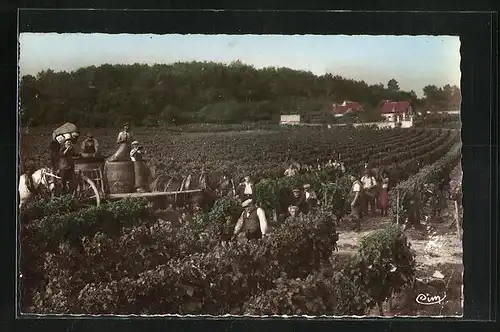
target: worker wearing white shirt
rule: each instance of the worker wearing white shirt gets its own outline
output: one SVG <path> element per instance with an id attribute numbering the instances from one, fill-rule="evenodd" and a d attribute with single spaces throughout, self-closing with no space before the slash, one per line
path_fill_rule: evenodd
<path id="1" fill-rule="evenodd" d="M 365 174 L 361 179 L 363 186 L 363 191 L 365 195 L 365 199 L 364 212 L 367 213 L 368 211 L 369 206 L 372 213 L 376 213 L 375 208 L 376 210 L 376 197 L 378 193 L 377 181 L 370 170 L 366 169 Z"/>
<path id="2" fill-rule="evenodd" d="M 132 160 L 134 164 L 135 184 L 135 188 L 137 192 L 142 192 L 146 191 L 149 183 L 148 176 L 149 171 L 143 159 L 143 150 L 141 145 L 136 141 L 132 141 L 132 148 L 130 152 L 130 156 L 131 162 Z"/>
<path id="3" fill-rule="evenodd" d="M 352 184 L 350 193 L 351 209 L 351 217 L 354 222 L 354 228 L 356 231 L 360 231 L 362 215 L 362 206 L 363 202 L 362 189 L 362 183 L 354 176 L 350 177 Z"/>
<path id="4" fill-rule="evenodd" d="M 264 235 L 266 235 L 268 226 L 264 210 L 260 208 L 255 205 L 252 199 L 247 199 L 242 203 L 242 207 L 244 207 L 244 211 L 242 213 L 235 226 L 234 233 L 233 237 L 235 237 L 242 231 L 244 231 L 245 235 L 248 240 L 256 239 L 260 239 Z"/>
<path id="5" fill-rule="evenodd" d="M 292 165 L 291 164 L 288 168 L 288 169 L 285 170 L 284 175 L 286 177 L 292 177 L 297 175 L 297 171 L 295 167 Z"/>
<path id="6" fill-rule="evenodd" d="M 142 161 L 142 147 L 140 146 L 138 141 L 133 141 L 131 145 L 132 145 L 132 148 L 130 152 L 130 159 L 135 162 L 138 161 Z"/>
<path id="7" fill-rule="evenodd" d="M 254 185 L 251 181 L 249 176 L 245 176 L 244 181 L 245 182 L 240 183 L 240 184 L 236 190 L 237 196 L 239 197 L 241 201 L 244 201 L 248 199 L 253 199 L 254 197 Z"/>

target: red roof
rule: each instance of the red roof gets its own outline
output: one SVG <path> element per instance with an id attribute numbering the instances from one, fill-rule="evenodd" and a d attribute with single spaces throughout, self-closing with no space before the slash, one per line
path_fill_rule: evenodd
<path id="1" fill-rule="evenodd" d="M 335 107 L 335 113 L 338 114 L 343 114 L 347 112 L 348 111 L 352 111 L 357 112 L 361 110 L 361 106 L 359 103 L 355 102 L 348 102 L 350 103 L 346 103 L 345 106 L 339 106 Z"/>
<path id="2" fill-rule="evenodd" d="M 409 110 L 410 106 L 410 102 L 408 101 L 401 101 L 397 102 L 391 101 L 384 101 L 380 109 L 380 112 L 384 114 L 389 113 L 405 113 Z"/>

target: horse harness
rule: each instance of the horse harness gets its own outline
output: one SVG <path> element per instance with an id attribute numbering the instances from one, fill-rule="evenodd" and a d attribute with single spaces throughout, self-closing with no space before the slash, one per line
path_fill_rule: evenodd
<path id="1" fill-rule="evenodd" d="M 192 176 L 190 173 L 188 176 L 183 178 L 183 180 L 181 184 L 181 190 L 186 189 L 184 190 L 189 190 L 191 184 Z M 199 177 L 198 180 L 199 183 L 201 188 L 206 190 L 207 188 L 206 175 L 202 173 Z"/>
<path id="2" fill-rule="evenodd" d="M 61 180 L 61 177 L 51 173 L 44 170 L 42 170 L 42 180 L 46 180 L 45 181 L 50 188 L 51 183 L 52 184 L 54 184 L 56 183 L 55 179 Z M 49 179 L 51 180 L 48 180 Z"/>
<path id="3" fill-rule="evenodd" d="M 55 184 L 56 181 L 53 179 L 60 179 L 62 178 L 49 172 L 42 168 L 41 173 L 41 183 L 45 182 L 50 189 L 50 185 Z M 26 175 L 26 179 L 25 183 L 28 189 L 31 193 L 37 193 L 39 188 L 39 187 L 34 185 L 32 175 L 33 177 L 33 173 L 28 173 L 30 174 L 24 174 Z"/>

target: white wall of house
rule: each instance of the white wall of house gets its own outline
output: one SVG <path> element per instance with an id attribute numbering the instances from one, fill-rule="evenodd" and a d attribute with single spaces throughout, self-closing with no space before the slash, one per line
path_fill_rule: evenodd
<path id="1" fill-rule="evenodd" d="M 386 113 L 382 114 L 383 118 L 384 116 L 387 122 L 388 121 L 393 122 L 394 120 L 394 118 L 395 114 L 393 113 Z"/>
<path id="2" fill-rule="evenodd" d="M 401 127 L 404 128 L 408 128 L 413 127 L 413 118 L 410 119 L 412 120 L 403 120 L 401 123 Z"/>
<path id="3" fill-rule="evenodd" d="M 300 124 L 300 115 L 281 115 L 280 120 L 280 124 L 285 125 L 293 125 Z"/>
<path id="4" fill-rule="evenodd" d="M 380 122 L 375 122 L 363 123 L 359 123 L 354 124 L 353 123 L 354 127 L 368 126 L 376 126 L 381 129 L 382 128 L 393 128 L 395 127 L 395 123 L 393 122 L 387 122 L 384 121 Z"/>
<path id="5" fill-rule="evenodd" d="M 449 111 L 445 111 L 441 113 L 446 113 L 452 115 L 460 115 L 460 110 L 453 110 Z"/>
<path id="6" fill-rule="evenodd" d="M 396 122 L 392 121 L 381 121 L 379 122 L 355 123 L 351 125 L 355 126 L 353 127 L 357 127 L 368 126 L 366 127 L 375 126 L 379 128 L 379 129 L 386 128 L 395 128 L 396 126 Z M 401 127 L 404 128 L 409 128 L 413 127 L 413 118 L 409 119 L 411 120 L 405 120 L 401 121 Z M 328 128 L 333 129 L 331 128 L 345 126 L 348 124 L 330 124 L 332 125 L 328 125 Z"/>
<path id="7" fill-rule="evenodd" d="M 399 113 L 386 113 L 381 115 L 384 117 L 385 117 L 386 121 L 389 121 L 394 122 L 397 115 L 398 116 L 399 116 L 401 122 L 404 121 L 408 121 L 413 120 L 413 116 L 411 114 L 407 113 L 403 114 Z"/>
<path id="8" fill-rule="evenodd" d="M 390 121 L 382 121 L 380 122 L 360 123 L 354 124 L 354 127 L 367 126 L 376 126 L 381 129 L 382 128 L 395 128 L 397 124 L 393 121 L 389 122 Z M 404 120 L 402 121 L 401 122 L 401 127 L 404 128 L 410 128 L 414 125 L 412 120 Z"/>

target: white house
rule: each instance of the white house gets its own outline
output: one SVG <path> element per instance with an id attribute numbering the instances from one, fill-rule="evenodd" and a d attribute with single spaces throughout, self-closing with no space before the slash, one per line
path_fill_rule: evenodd
<path id="1" fill-rule="evenodd" d="M 280 120 L 280 125 L 299 125 L 300 123 L 300 115 L 281 115 Z"/>
<path id="2" fill-rule="evenodd" d="M 392 101 L 387 101 L 387 100 L 383 102 L 380 108 L 380 112 L 383 117 L 385 117 L 386 121 L 397 122 L 408 121 L 413 119 L 413 113 L 411 105 L 409 101 L 400 101 L 396 102 Z"/>

